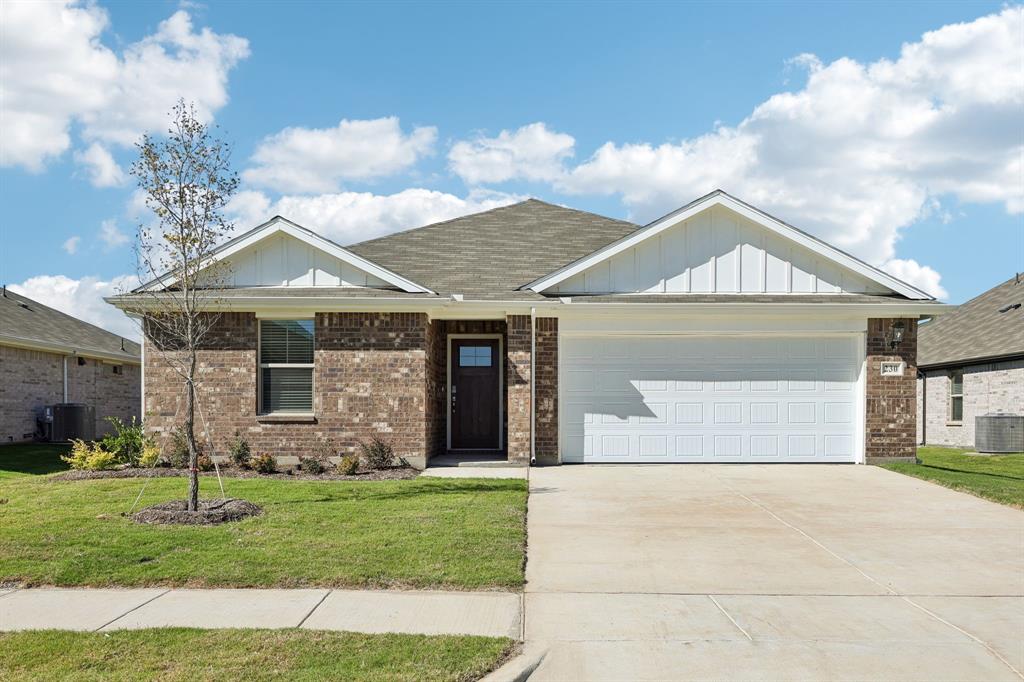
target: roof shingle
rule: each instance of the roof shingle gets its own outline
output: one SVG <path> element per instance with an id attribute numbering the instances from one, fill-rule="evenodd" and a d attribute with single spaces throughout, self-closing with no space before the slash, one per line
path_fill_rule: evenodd
<path id="1" fill-rule="evenodd" d="M 84 355 L 98 354 L 113 359 L 122 359 L 127 362 L 138 362 L 140 358 L 140 348 L 139 344 L 37 302 L 5 288 L 0 300 L 0 344 L 6 339 L 13 343 L 29 345 L 38 344 L 42 347 L 63 347 Z"/>
<path id="2" fill-rule="evenodd" d="M 1024 355 L 1024 305 L 1000 314 L 1000 309 L 1008 305 L 1024 303 L 1024 279 L 1018 283 L 1015 277 L 963 304 L 954 311 L 921 325 L 918 340 L 918 367 L 925 367 L 941 365 L 964 364 L 971 361 Z"/>

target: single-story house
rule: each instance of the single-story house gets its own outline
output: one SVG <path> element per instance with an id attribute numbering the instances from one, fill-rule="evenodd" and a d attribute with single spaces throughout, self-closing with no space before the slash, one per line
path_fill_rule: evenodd
<path id="1" fill-rule="evenodd" d="M 21 442 L 40 436 L 40 421 L 45 407 L 61 403 L 83 403 L 94 408 L 96 437 L 111 431 L 108 416 L 127 420 L 140 415 L 141 395 L 141 361 L 139 344 L 41 304 L 10 290 L 5 285 L 0 293 L 0 442 Z"/>
<path id="2" fill-rule="evenodd" d="M 259 452 L 295 456 L 332 437 L 346 450 L 379 433 L 415 466 L 443 453 L 489 453 L 515 463 L 636 462 L 859 462 L 915 456 L 917 321 L 947 308 L 927 294 L 721 191 L 717 190 L 645 226 L 532 200 L 343 247 L 279 216 L 223 244 L 212 260 L 230 264 L 230 288 L 209 292 L 210 307 L 221 312 L 217 326 L 201 356 L 201 413 L 212 443 L 226 443 L 237 430 Z M 146 423 L 153 433 L 165 434 L 180 420 L 183 388 L 146 340 L 143 350 Z M 110 302 L 136 312 L 174 283 L 164 276 Z"/>
<path id="3" fill-rule="evenodd" d="M 918 396 L 918 441 L 923 444 L 969 447 L 975 447 L 975 417 L 993 413 L 1024 414 L 1024 280 L 1015 276 L 958 307 L 954 312 L 921 324 L 919 329 Z"/>

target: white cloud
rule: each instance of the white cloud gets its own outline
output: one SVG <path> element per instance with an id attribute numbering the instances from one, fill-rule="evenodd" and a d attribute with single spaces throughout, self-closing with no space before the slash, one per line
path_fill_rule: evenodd
<path id="1" fill-rule="evenodd" d="M 343 245 L 362 241 L 395 232 L 494 208 L 519 201 L 525 197 L 496 192 L 476 191 L 463 198 L 450 194 L 426 189 L 412 188 L 388 196 L 362 192 L 345 192 L 312 196 L 286 196 L 274 201 L 259 191 L 242 191 L 233 198 L 228 211 L 234 218 L 237 230 L 242 231 L 250 229 L 276 215 L 281 215 Z"/>
<path id="2" fill-rule="evenodd" d="M 126 176 L 109 151 L 103 145 L 94 142 L 83 151 L 75 152 L 74 157 L 75 161 L 86 168 L 91 184 L 96 187 L 115 187 L 125 184 Z"/>
<path id="3" fill-rule="evenodd" d="M 497 137 L 487 138 L 482 136 L 470 141 L 460 141 L 453 145 L 448 155 L 450 168 L 468 183 L 472 184 L 501 182 L 516 179 L 540 181 L 550 181 L 559 178 L 564 172 L 563 163 L 573 155 L 575 140 L 570 135 L 549 130 L 544 123 L 538 122 L 521 127 L 513 132 L 502 130 Z"/>
<path id="4" fill-rule="evenodd" d="M 243 173 L 243 178 L 251 184 L 268 187 L 281 192 L 308 193 L 335 192 L 345 180 L 366 180 L 393 174 L 409 168 L 422 157 L 431 153 L 437 137 L 437 129 L 433 127 L 416 127 L 409 133 L 403 133 L 397 116 L 370 120 L 341 120 L 336 127 L 323 129 L 291 127 L 265 138 L 257 148 L 252 158 L 255 165 Z"/>
<path id="5" fill-rule="evenodd" d="M 119 56 L 100 40 L 110 21 L 106 11 L 93 3 L 12 1 L 0 3 L 0 99 L 4 124 L 0 129 L 0 164 L 40 172 L 48 160 L 65 152 L 71 145 L 71 123 L 80 123 L 83 140 L 128 146 L 143 132 L 165 129 L 169 110 L 180 96 L 195 103 L 200 116 L 206 121 L 227 102 L 227 76 L 231 69 L 249 53 L 248 42 L 238 36 L 215 34 L 207 28 L 194 31 L 189 14 L 180 10 L 159 25 L 155 33 L 127 46 Z"/>
<path id="6" fill-rule="evenodd" d="M 138 340 L 140 336 L 137 324 L 116 308 L 104 301 L 104 297 L 126 292 L 139 285 L 135 276 L 123 275 L 106 281 L 95 277 L 85 277 L 81 279 L 73 279 L 63 275 L 40 275 L 10 286 L 12 290 L 48 306 L 117 334 Z"/>
<path id="7" fill-rule="evenodd" d="M 901 280 L 939 299 L 948 299 L 948 293 L 941 284 L 941 275 L 930 267 L 921 265 L 912 259 L 891 259 L 882 264 L 882 269 Z"/>
<path id="8" fill-rule="evenodd" d="M 1018 6 L 970 22 L 945 26 L 903 46 L 899 58 L 864 64 L 844 57 L 826 65 L 812 55 L 801 55 L 792 62 L 808 70 L 804 88 L 771 96 L 735 127 L 722 127 L 696 138 L 661 145 L 608 143 L 553 183 L 568 193 L 619 194 L 638 220 L 651 219 L 718 186 L 877 265 L 892 260 L 901 229 L 936 210 L 944 197 L 964 202 L 1001 203 L 1009 213 L 1024 212 L 1024 144 L 1021 137 L 1021 113 L 1024 101 L 1024 9 Z M 909 275 L 941 289 L 924 269 Z"/>
<path id="9" fill-rule="evenodd" d="M 81 240 L 80 236 L 75 235 L 69 238 L 63 242 L 62 247 L 69 255 L 74 255 L 77 251 Z"/>
<path id="10" fill-rule="evenodd" d="M 107 249 L 112 249 L 124 245 L 131 241 L 130 237 L 119 229 L 115 220 L 112 219 L 102 220 L 99 233 L 99 237 L 105 244 Z"/>

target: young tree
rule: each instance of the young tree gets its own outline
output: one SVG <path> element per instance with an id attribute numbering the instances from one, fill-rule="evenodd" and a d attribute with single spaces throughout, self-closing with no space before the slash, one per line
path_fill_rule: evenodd
<path id="1" fill-rule="evenodd" d="M 184 434 L 188 447 L 189 484 L 188 511 L 198 510 L 198 449 L 195 433 L 198 351 L 218 320 L 216 291 L 224 287 L 228 267 L 210 260 L 215 248 L 234 228 L 224 215 L 225 206 L 238 187 L 238 178 L 230 164 L 231 146 L 213 135 L 215 131 L 199 119 L 194 107 L 180 100 L 170 114 L 172 121 L 165 139 L 145 135 L 137 145 L 139 155 L 130 170 L 156 219 L 140 225 L 136 247 L 141 281 L 154 281 L 156 285 L 143 288 L 138 299 L 138 312 L 143 321 L 143 333 L 150 345 L 183 380 L 184 398 Z"/>

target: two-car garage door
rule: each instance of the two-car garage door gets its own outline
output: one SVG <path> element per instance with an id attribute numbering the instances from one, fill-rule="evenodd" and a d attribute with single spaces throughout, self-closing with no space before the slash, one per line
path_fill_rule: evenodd
<path id="1" fill-rule="evenodd" d="M 862 363 L 858 337 L 850 335 L 812 337 L 746 336 L 564 336 L 560 340 L 560 377 L 561 444 L 562 462 L 856 462 L 862 416 L 858 407 L 858 379 Z"/>

